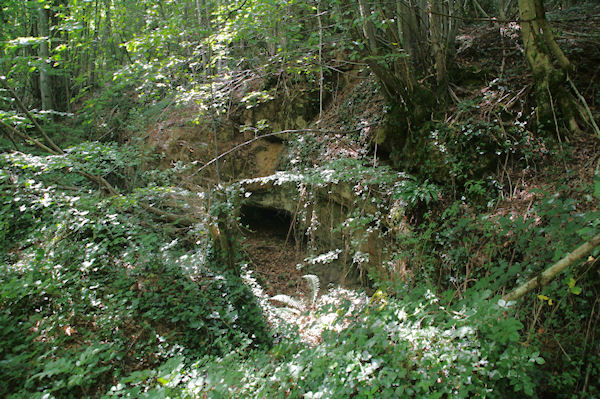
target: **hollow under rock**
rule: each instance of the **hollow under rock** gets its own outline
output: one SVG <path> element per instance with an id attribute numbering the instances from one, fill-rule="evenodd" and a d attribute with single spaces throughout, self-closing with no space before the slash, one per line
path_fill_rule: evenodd
<path id="1" fill-rule="evenodd" d="M 273 237 L 274 238 L 286 240 L 286 237 L 290 243 L 294 243 L 292 219 L 292 215 L 288 212 L 284 210 L 246 205 L 242 205 L 240 212 L 241 219 L 241 223 L 249 234 Z"/>
<path id="2" fill-rule="evenodd" d="M 308 287 L 302 276 L 306 272 L 298 269 L 297 265 L 302 263 L 306 254 L 301 242 L 296 242 L 290 229 L 292 221 L 292 215 L 287 211 L 270 208 L 243 205 L 240 211 L 241 221 L 245 238 L 245 248 L 251 263 L 251 267 L 266 293 L 270 296 L 284 294 L 296 297 L 304 297 L 308 292 Z"/>

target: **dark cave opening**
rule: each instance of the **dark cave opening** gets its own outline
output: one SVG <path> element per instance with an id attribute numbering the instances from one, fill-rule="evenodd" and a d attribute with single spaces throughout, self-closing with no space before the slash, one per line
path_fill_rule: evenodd
<path id="1" fill-rule="evenodd" d="M 274 237 L 285 241 L 287 237 L 290 243 L 294 243 L 294 229 L 290 230 L 292 223 L 292 217 L 291 213 L 281 209 L 254 206 L 250 205 L 242 205 L 240 212 L 241 223 L 245 231 L 249 234 L 261 234 Z M 288 231 L 290 233 L 288 238 Z"/>

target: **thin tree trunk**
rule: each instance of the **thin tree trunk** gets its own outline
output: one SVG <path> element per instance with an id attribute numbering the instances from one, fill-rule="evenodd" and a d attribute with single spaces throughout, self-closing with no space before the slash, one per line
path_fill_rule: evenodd
<path id="1" fill-rule="evenodd" d="M 370 12 L 367 12 L 368 10 L 363 0 L 359 0 L 359 10 L 361 18 L 362 24 L 362 32 L 365 39 L 366 39 L 369 51 L 372 55 L 377 55 L 378 51 L 375 34 L 375 29 L 372 23 L 369 19 Z"/>
<path id="2" fill-rule="evenodd" d="M 198 28 L 202 28 L 202 12 L 203 8 L 201 7 L 200 0 L 195 0 L 196 10 L 197 20 L 198 24 Z"/>
<path id="3" fill-rule="evenodd" d="M 100 22 L 100 7 L 99 5 L 100 1 L 96 0 L 95 3 L 94 29 L 92 45 L 92 53 L 90 63 L 90 69 L 89 80 L 88 84 L 92 87 L 94 87 L 96 83 L 97 79 L 96 75 L 97 65 L 97 60 L 99 40 Z"/>
<path id="4" fill-rule="evenodd" d="M 105 14 L 105 37 L 108 45 L 112 53 L 112 57 L 104 57 L 107 59 L 107 63 L 110 59 L 110 63 L 114 68 L 115 61 L 119 56 L 119 52 L 116 42 L 115 38 L 113 34 L 112 21 L 112 7 L 111 0 L 107 0 L 105 5 L 106 9 Z"/>
<path id="5" fill-rule="evenodd" d="M 317 4 L 316 11 L 318 20 L 319 32 L 319 120 L 321 120 L 323 111 L 323 91 L 324 87 L 323 62 L 322 52 L 323 42 L 323 28 L 321 15 L 320 10 L 320 0 L 317 0 Z"/>
<path id="6" fill-rule="evenodd" d="M 431 36 L 432 50 L 436 75 L 436 79 L 438 88 L 444 86 L 447 82 L 447 74 L 446 55 L 445 40 L 443 36 L 444 19 L 446 18 L 441 15 L 442 10 L 441 7 L 441 0 L 432 0 L 431 7 L 432 10 L 430 27 L 431 29 Z"/>
<path id="7" fill-rule="evenodd" d="M 49 39 L 50 35 L 49 30 L 49 17 L 48 10 L 41 5 L 38 5 L 38 27 L 40 35 L 46 38 L 40 45 L 39 54 L 41 62 L 40 73 L 40 95 L 43 110 L 51 110 L 53 107 L 53 95 L 51 77 L 49 73 L 50 66 L 49 49 Z"/>
<path id="8" fill-rule="evenodd" d="M 211 20 L 210 15 L 211 13 L 208 2 L 205 0 L 203 0 L 203 10 L 205 14 L 205 19 L 204 23 L 206 28 L 207 34 L 207 43 L 206 50 L 203 54 L 203 61 L 204 71 L 205 75 L 209 75 L 213 72 L 211 67 L 212 59 L 212 46 L 210 42 L 209 38 L 212 33 Z"/>

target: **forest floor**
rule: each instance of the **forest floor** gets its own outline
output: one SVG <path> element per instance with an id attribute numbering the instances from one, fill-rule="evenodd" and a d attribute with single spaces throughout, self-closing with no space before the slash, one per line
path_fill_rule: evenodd
<path id="1" fill-rule="evenodd" d="M 251 262 L 250 267 L 252 274 L 261 287 L 263 292 L 254 292 L 261 300 L 269 323 L 272 327 L 289 326 L 296 330 L 304 343 L 315 346 L 322 340 L 321 334 L 326 329 L 339 331 L 349 325 L 353 309 L 359 309 L 368 302 L 366 295 L 339 286 L 321 290 L 319 286 L 313 288 L 304 277 L 307 273 L 300 268 L 306 256 L 303 246 L 286 237 L 283 230 L 266 220 L 264 224 L 257 226 L 255 230 L 245 229 L 244 247 L 248 258 Z M 343 301 L 348 301 L 351 309 L 344 321 L 340 321 L 336 310 Z M 285 298 L 297 301 L 299 306 L 289 306 Z M 275 296 L 284 297 L 284 301 L 276 300 Z M 328 311 L 325 305 L 334 305 Z"/>
<path id="2" fill-rule="evenodd" d="M 308 287 L 302 277 L 305 274 L 297 265 L 302 263 L 305 257 L 305 252 L 291 240 L 286 241 L 285 237 L 267 229 L 261 229 L 246 233 L 245 240 L 245 249 L 251 262 L 251 266 L 267 295 L 272 296 L 283 294 L 296 297 L 307 298 L 308 293 Z"/>

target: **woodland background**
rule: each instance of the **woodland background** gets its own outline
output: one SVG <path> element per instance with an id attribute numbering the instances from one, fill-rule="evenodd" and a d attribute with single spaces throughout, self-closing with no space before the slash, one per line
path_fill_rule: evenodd
<path id="1" fill-rule="evenodd" d="M 59 397 L 304 397 L 529 397 L 592 398 L 600 396 L 600 272 L 599 265 L 600 137 L 600 5 L 576 0 L 396 0 L 392 1 L 290 0 L 1 0 L 0 9 L 0 195 L 0 397 Z"/>

